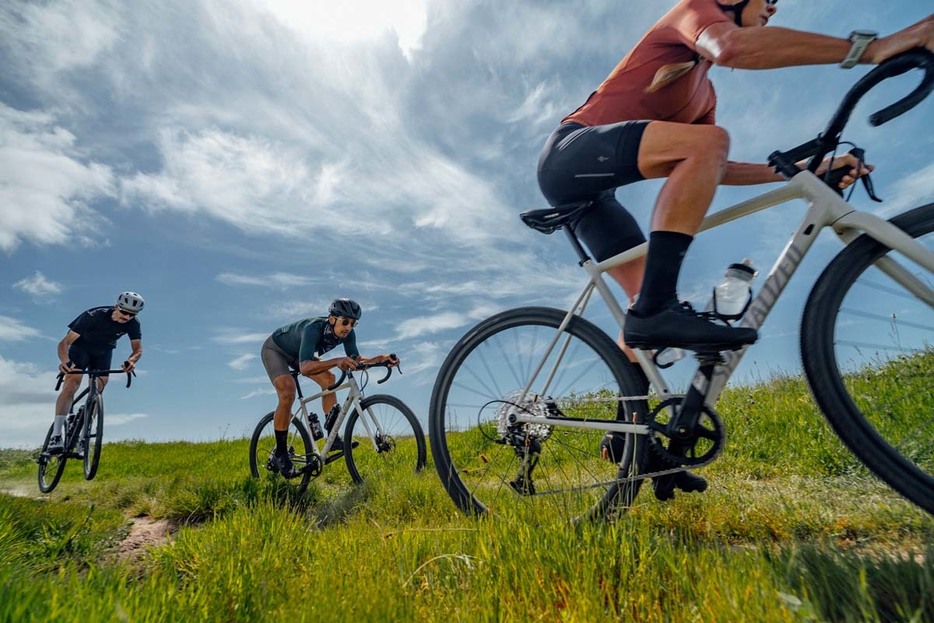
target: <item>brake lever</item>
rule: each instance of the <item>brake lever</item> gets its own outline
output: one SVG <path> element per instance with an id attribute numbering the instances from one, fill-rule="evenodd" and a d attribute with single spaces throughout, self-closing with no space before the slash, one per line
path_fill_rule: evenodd
<path id="1" fill-rule="evenodd" d="M 833 189 L 838 195 L 843 196 L 843 189 L 839 188 L 839 183 L 849 172 L 848 167 L 840 167 L 831 171 L 824 175 L 824 182 Z M 875 194 L 874 186 L 870 174 L 866 174 L 859 178 L 862 182 L 864 188 L 867 194 L 874 202 L 880 202 L 884 201 Z M 865 151 L 861 148 L 855 147 L 847 152 L 854 156 L 858 161 L 860 165 L 865 164 Z"/>

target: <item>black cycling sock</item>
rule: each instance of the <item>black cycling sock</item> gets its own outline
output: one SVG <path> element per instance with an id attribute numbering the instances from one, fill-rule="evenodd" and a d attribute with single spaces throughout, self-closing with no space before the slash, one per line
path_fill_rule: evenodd
<path id="1" fill-rule="evenodd" d="M 693 239 L 690 235 L 678 232 L 666 231 L 654 231 L 650 233 L 645 273 L 639 297 L 633 308 L 638 316 L 643 317 L 652 315 L 673 300 L 677 300 L 677 282 L 684 256 Z"/>
<path id="2" fill-rule="evenodd" d="M 288 430 L 281 431 L 279 430 L 274 430 L 276 441 L 276 454 L 282 455 L 287 453 L 287 440 Z"/>

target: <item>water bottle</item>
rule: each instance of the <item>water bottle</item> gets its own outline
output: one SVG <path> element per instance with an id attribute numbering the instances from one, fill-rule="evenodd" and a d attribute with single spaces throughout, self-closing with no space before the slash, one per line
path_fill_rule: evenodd
<path id="1" fill-rule="evenodd" d="M 712 300 L 708 307 L 714 311 L 721 318 L 727 320 L 739 319 L 745 311 L 752 297 L 752 290 L 751 285 L 757 273 L 751 264 L 751 260 L 747 258 L 740 263 L 734 263 L 729 265 L 720 283 L 714 287 Z"/>
<path id="2" fill-rule="evenodd" d="M 314 440 L 319 440 L 324 437 L 319 419 L 317 414 L 311 412 L 309 419 L 312 436 Z"/>

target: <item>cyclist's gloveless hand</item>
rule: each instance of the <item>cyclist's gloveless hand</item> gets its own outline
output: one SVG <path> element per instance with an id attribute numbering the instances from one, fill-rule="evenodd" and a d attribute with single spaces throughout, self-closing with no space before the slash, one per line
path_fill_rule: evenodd
<path id="1" fill-rule="evenodd" d="M 353 358 L 349 357 L 342 357 L 334 360 L 336 366 L 343 371 L 347 371 L 356 369 L 357 363 Z"/>
<path id="2" fill-rule="evenodd" d="M 934 53 L 934 13 L 926 18 L 900 31 L 874 41 L 868 48 L 863 60 L 873 64 L 877 64 L 896 55 L 914 48 L 923 47 Z"/>
<path id="3" fill-rule="evenodd" d="M 124 371 L 125 372 L 131 372 L 135 367 L 135 363 L 129 360 L 125 360 L 121 366 L 121 367 Z"/>
<path id="4" fill-rule="evenodd" d="M 850 170 L 849 174 L 843 177 L 839 184 L 839 189 L 845 189 L 854 183 L 862 176 L 870 174 L 874 169 L 873 165 L 863 162 L 861 168 L 858 159 L 851 154 L 848 153 L 831 158 L 826 158 L 820 165 L 815 173 L 820 178 L 828 169 L 832 165 L 833 171 L 848 166 Z"/>
<path id="5" fill-rule="evenodd" d="M 78 368 L 70 361 L 64 363 L 60 363 L 58 367 L 60 373 L 67 374 L 78 370 Z"/>
<path id="6" fill-rule="evenodd" d="M 388 363 L 387 367 L 395 367 L 399 365 L 402 361 L 395 355 L 393 354 L 381 355 L 381 363 Z"/>

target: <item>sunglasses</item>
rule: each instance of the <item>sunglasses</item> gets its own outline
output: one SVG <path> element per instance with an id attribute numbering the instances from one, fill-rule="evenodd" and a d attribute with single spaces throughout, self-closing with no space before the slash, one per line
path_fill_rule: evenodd
<path id="1" fill-rule="evenodd" d="M 765 0 L 767 5 L 774 6 L 777 4 L 778 0 Z"/>
<path id="2" fill-rule="evenodd" d="M 129 312 L 119 308 L 117 308 L 117 312 L 121 315 L 128 318 L 132 318 L 136 317 L 137 313 Z"/>
<path id="3" fill-rule="evenodd" d="M 358 321 L 351 319 L 343 317 L 338 317 L 339 322 L 343 326 L 348 326 L 352 327 L 356 326 Z"/>

